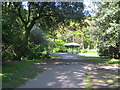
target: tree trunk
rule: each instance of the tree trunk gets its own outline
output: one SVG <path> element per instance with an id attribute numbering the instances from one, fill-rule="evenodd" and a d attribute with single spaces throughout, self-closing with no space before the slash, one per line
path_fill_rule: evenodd
<path id="1" fill-rule="evenodd" d="M 91 47 L 91 42 L 88 42 L 88 48 L 90 51 Z"/>
<path id="2" fill-rule="evenodd" d="M 28 40 L 30 32 L 30 30 L 26 30 L 25 37 L 24 35 L 23 43 L 21 43 L 21 47 L 20 48 L 18 56 L 17 54 L 17 59 L 21 59 L 22 56 L 26 56 L 28 53 Z"/>

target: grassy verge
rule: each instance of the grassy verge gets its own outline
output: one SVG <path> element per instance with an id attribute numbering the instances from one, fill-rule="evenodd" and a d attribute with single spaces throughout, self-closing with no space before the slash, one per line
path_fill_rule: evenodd
<path id="1" fill-rule="evenodd" d="M 93 90 L 91 89 L 92 83 L 89 77 L 88 76 L 88 72 L 86 72 L 85 75 L 84 79 L 85 77 L 86 87 L 85 89 L 88 90 Z"/>
<path id="2" fill-rule="evenodd" d="M 29 60 L 27 61 L 23 61 L 11 62 L 13 63 L 3 65 L 2 70 L 2 84 L 3 88 L 15 88 L 23 84 L 27 81 L 31 79 L 37 75 L 38 74 L 42 72 L 43 72 L 43 70 L 37 69 L 36 70 L 35 63 L 43 62 L 45 60 L 39 60 L 31 61 L 33 60 Z"/>
<path id="3" fill-rule="evenodd" d="M 93 62 L 98 63 L 102 63 L 115 64 L 120 64 L 120 60 L 118 59 L 108 59 L 102 58 L 98 56 L 93 56 L 81 55 L 74 55 L 80 58 L 87 59 Z"/>
<path id="4" fill-rule="evenodd" d="M 91 50 L 85 49 L 81 49 L 81 53 L 97 53 L 97 51 L 95 50 Z"/>

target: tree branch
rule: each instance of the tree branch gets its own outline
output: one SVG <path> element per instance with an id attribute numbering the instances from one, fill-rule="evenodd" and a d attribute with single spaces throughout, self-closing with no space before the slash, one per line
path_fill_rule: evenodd
<path id="1" fill-rule="evenodd" d="M 21 13 L 20 6 L 18 9 L 18 14 L 21 20 L 24 24 L 26 26 L 27 23 L 23 20 Z"/>
<path id="2" fill-rule="evenodd" d="M 31 30 L 34 25 L 36 20 L 38 20 L 41 16 L 40 15 L 37 17 L 33 17 L 33 19 L 30 25 L 27 27 L 29 31 Z M 42 15 L 45 16 L 53 16 L 51 15 Z"/>
<path id="3" fill-rule="evenodd" d="M 29 23 L 30 19 L 31 8 L 30 10 L 31 2 L 28 7 L 28 13 L 29 11 L 28 18 L 27 25 Z"/>
<path id="4" fill-rule="evenodd" d="M 30 31 L 34 25 L 36 20 L 37 20 L 41 17 L 33 17 L 33 19 L 31 23 L 27 28 L 28 31 Z"/>

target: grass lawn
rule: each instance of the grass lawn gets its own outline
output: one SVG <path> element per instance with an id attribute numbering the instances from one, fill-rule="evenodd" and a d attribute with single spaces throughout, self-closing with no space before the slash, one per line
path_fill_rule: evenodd
<path id="1" fill-rule="evenodd" d="M 19 61 L 13 62 L 9 64 L 6 64 L 2 66 L 2 76 L 1 74 L 2 78 L 2 84 L 3 88 L 15 88 L 23 84 L 27 81 L 33 78 L 34 77 L 38 74 L 42 72 L 43 72 L 43 70 L 39 70 L 41 69 L 35 67 L 36 65 L 36 63 L 42 62 L 46 60 L 44 60 L 40 59 L 42 60 L 38 60 L 32 61 L 33 60 L 23 61 Z"/>
<path id="2" fill-rule="evenodd" d="M 97 63 L 101 63 L 114 64 L 120 64 L 120 60 L 118 59 L 110 59 L 102 58 L 98 56 L 94 56 L 82 55 L 74 55 L 80 58 L 87 59 L 93 62 Z"/>

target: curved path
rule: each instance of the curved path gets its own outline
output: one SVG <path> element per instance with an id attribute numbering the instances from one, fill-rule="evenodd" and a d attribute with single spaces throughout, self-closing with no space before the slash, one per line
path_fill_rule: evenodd
<path id="1" fill-rule="evenodd" d="M 78 62 L 82 61 L 78 58 L 77 58 L 71 54 L 57 54 L 55 55 L 60 55 L 64 58 L 58 61 L 62 62 L 60 61 L 65 62 L 67 63 L 63 64 L 58 64 L 54 65 L 48 70 L 40 74 L 36 77 L 33 79 L 29 81 L 24 85 L 18 88 L 85 88 L 86 86 L 86 84 L 84 80 L 85 76 L 85 72 L 87 71 L 85 67 L 85 66 L 79 64 Z M 69 63 L 70 62 L 72 63 Z"/>
<path id="2" fill-rule="evenodd" d="M 49 66 L 47 71 L 44 71 L 44 72 L 40 74 L 36 77 L 29 81 L 25 84 L 17 88 L 82 88 L 91 87 L 89 83 L 85 81 L 86 79 L 86 75 L 89 76 L 90 79 L 88 80 L 92 80 L 92 87 L 98 88 L 109 87 L 118 87 L 118 81 L 117 76 L 118 78 L 118 72 L 117 70 L 105 69 L 102 67 L 100 67 L 88 60 L 84 60 L 73 56 L 75 54 L 56 54 L 54 55 L 59 55 L 63 57 L 62 59 L 58 59 L 56 60 L 54 59 L 45 65 L 45 66 Z M 114 82 L 113 83 L 113 84 L 110 83 Z M 44 66 L 43 64 L 42 67 Z M 111 80 L 113 81 L 108 81 Z M 115 86 L 114 84 L 115 82 Z"/>

